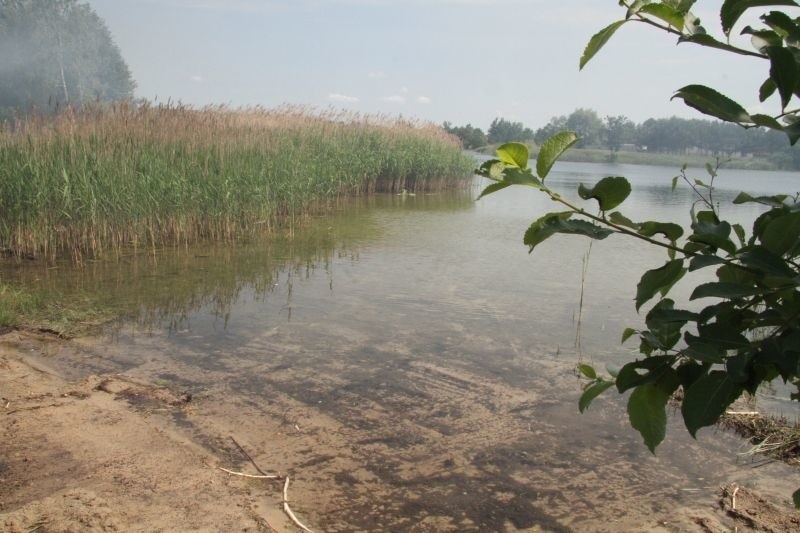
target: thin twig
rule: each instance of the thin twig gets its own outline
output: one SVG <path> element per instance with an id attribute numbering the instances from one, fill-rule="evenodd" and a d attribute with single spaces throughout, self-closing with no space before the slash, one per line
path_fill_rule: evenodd
<path id="1" fill-rule="evenodd" d="M 253 475 L 240 472 L 236 472 L 222 467 L 216 467 L 225 472 L 230 474 L 249 478 L 260 479 L 280 479 L 280 476 L 276 475 Z"/>
<path id="2" fill-rule="evenodd" d="M 736 510 L 736 495 L 740 487 L 736 486 L 735 487 L 732 492 L 731 501 L 731 506 L 732 510 Z"/>
<path id="3" fill-rule="evenodd" d="M 263 471 L 255 462 L 245 449 L 235 440 L 233 436 L 230 436 L 231 441 L 233 442 L 240 451 L 251 463 L 259 473 L 264 476 L 268 476 L 271 475 Z"/>
<path id="4" fill-rule="evenodd" d="M 308 533 L 314 533 L 310 529 L 300 522 L 294 514 L 289 506 L 288 501 L 288 494 L 289 476 L 287 475 L 285 479 L 283 490 L 283 504 L 284 510 L 291 520 L 300 528 L 304 531 Z"/>
<path id="5" fill-rule="evenodd" d="M 37 405 L 17 408 L 6 412 L 5 415 L 10 415 L 19 412 L 36 410 L 53 407 L 60 407 L 68 404 L 66 401 L 61 403 L 56 403 Z"/>

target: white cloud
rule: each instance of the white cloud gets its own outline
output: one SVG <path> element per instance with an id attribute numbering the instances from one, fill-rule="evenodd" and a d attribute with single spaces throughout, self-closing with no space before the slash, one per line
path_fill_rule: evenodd
<path id="1" fill-rule="evenodd" d="M 190 80 L 195 83 L 201 83 L 205 82 L 205 78 L 203 76 L 195 74 L 195 75 L 190 76 Z"/>
<path id="2" fill-rule="evenodd" d="M 388 103 L 401 104 L 405 103 L 406 99 L 404 96 L 400 95 L 390 95 L 392 96 L 382 97 L 381 100 Z"/>
<path id="3" fill-rule="evenodd" d="M 387 77 L 386 73 L 383 71 L 378 70 L 380 71 L 373 71 L 369 73 L 368 73 L 367 77 L 371 79 L 383 79 Z"/>
<path id="4" fill-rule="evenodd" d="M 401 86 L 400 92 L 403 94 L 407 94 L 409 91 L 408 87 L 404 86 L 402 88 Z"/>
<path id="5" fill-rule="evenodd" d="M 336 93 L 328 93 L 328 99 L 335 102 L 346 103 L 355 103 L 359 102 L 359 97 L 352 96 Z"/>
<path id="6" fill-rule="evenodd" d="M 420 104 L 427 105 L 431 104 L 432 102 L 431 98 L 424 96 L 419 96 L 416 100 L 416 102 Z"/>

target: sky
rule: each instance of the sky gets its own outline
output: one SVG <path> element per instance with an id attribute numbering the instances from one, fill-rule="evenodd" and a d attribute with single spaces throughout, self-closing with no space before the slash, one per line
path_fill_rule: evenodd
<path id="1" fill-rule="evenodd" d="M 768 75 L 768 63 L 685 44 L 677 46 L 675 38 L 639 23 L 623 26 L 594 60 L 579 73 L 578 61 L 591 35 L 625 14 L 614 0 L 87 0 L 106 22 L 137 82 L 136 96 L 163 102 L 168 100 L 199 106 L 214 104 L 275 107 L 284 104 L 309 106 L 321 110 L 331 107 L 364 113 L 396 115 L 439 123 L 470 124 L 486 129 L 494 118 L 503 117 L 536 129 L 558 115 L 567 115 L 577 108 L 592 108 L 602 116 L 623 114 L 634 121 L 673 116 L 692 118 L 700 115 L 677 100 L 669 101 L 675 90 L 690 83 L 703 83 L 736 99 L 752 112 L 772 111 L 776 103 L 758 104 L 757 88 Z M 718 32 L 718 1 L 698 0 L 695 11 L 710 32 Z"/>

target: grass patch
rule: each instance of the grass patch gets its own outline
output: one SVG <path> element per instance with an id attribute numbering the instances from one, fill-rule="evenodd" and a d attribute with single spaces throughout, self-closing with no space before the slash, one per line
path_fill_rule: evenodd
<path id="1" fill-rule="evenodd" d="M 233 240 L 295 222 L 335 197 L 376 191 L 437 190 L 468 183 L 475 162 L 461 152 L 459 142 L 435 125 L 347 114 L 326 113 L 316 114 L 292 108 L 277 110 L 248 109 L 124 106 L 66 111 L 53 118 L 33 117 L 5 127 L 0 136 L 0 246 L 16 254 L 52 258 L 69 256 L 77 260 L 117 253 L 131 246 L 135 249 L 213 240 Z"/>
<path id="2" fill-rule="evenodd" d="M 736 414 L 726 413 L 720 420 L 720 425 L 726 428 L 733 429 L 736 433 L 745 438 L 755 446 L 747 453 L 754 454 L 763 454 L 791 464 L 800 465 L 800 427 L 797 422 L 793 422 L 784 417 L 775 417 L 759 414 Z"/>
<path id="3" fill-rule="evenodd" d="M 751 455 L 759 454 L 771 457 L 793 465 L 800 465 L 800 424 L 785 417 L 778 417 L 765 414 L 755 410 L 755 400 L 753 396 L 746 395 L 734 403 L 732 409 L 725 412 L 715 424 L 721 427 L 733 431 L 754 445 L 746 454 Z M 670 399 L 670 404 L 675 411 L 679 411 L 683 401 L 683 389 L 678 389 Z"/>

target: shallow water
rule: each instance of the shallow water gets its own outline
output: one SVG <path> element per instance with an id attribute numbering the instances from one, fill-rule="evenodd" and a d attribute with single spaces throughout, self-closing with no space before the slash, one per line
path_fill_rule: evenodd
<path id="1" fill-rule="evenodd" d="M 143 380 L 185 388 L 200 396 L 224 395 L 220 415 L 235 424 L 229 430 L 269 446 L 270 438 L 259 433 L 258 417 L 277 417 L 303 428 L 304 459 L 283 449 L 283 461 L 306 476 L 306 495 L 318 503 L 309 513 L 322 529 L 438 529 L 571 528 L 635 515 L 629 525 L 642 527 L 682 506 L 696 505 L 698 491 L 711 493 L 717 484 L 737 479 L 773 485 L 775 475 L 789 488 L 800 480 L 779 464 L 750 470 L 740 440 L 710 428 L 702 431 L 699 442 L 688 437 L 677 419 L 671 421 L 667 439 L 653 458 L 627 423 L 623 401 L 613 392 L 598 400 L 586 415 L 576 413 L 581 384 L 572 371 L 577 362 L 620 363 L 635 356 L 635 343 L 619 345 L 621 330 L 643 323 L 632 302 L 638 276 L 666 261 L 666 254 L 618 237 L 591 245 L 580 330 L 578 325 L 581 274 L 589 241 L 571 236 L 553 238 L 528 255 L 521 235 L 531 221 L 554 206 L 537 192 L 511 188 L 476 202 L 478 183 L 471 191 L 411 196 L 381 196 L 347 201 L 293 236 L 233 246 L 202 247 L 159 253 L 157 257 L 130 257 L 118 263 L 96 262 L 79 271 L 65 265 L 45 270 L 26 268 L 3 273 L 66 293 L 73 290 L 94 291 L 127 311 L 125 319 L 107 329 L 103 340 L 52 362 L 72 375 L 122 370 Z M 630 219 L 687 219 L 691 195 L 685 185 L 671 192 L 671 168 L 563 163 L 548 178 L 552 187 L 571 197 L 578 182 L 590 183 L 606 175 L 627 175 L 635 191 L 621 209 Z M 717 182 L 724 215 L 747 224 L 759 214 L 758 206 L 726 206 L 740 189 L 753 193 L 793 192 L 800 189 L 798 174 L 724 171 Z M 211 422 L 189 419 L 180 421 L 213 449 Z M 770 409 L 796 417 L 796 406 L 780 399 L 764 398 Z M 687 296 L 687 283 L 674 289 L 675 300 Z"/>

